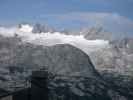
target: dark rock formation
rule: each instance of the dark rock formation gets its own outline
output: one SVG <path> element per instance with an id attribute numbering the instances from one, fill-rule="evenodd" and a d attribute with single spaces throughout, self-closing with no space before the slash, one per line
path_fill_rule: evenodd
<path id="1" fill-rule="evenodd" d="M 46 65 L 46 69 L 47 69 L 51 72 L 58 74 L 69 75 L 74 75 L 87 76 L 96 74 L 96 69 L 95 71 L 94 67 L 87 54 L 86 54 L 82 51 L 77 48 L 67 44 L 59 44 L 61 45 L 57 45 L 50 47 L 45 47 L 43 51 L 44 51 L 44 55 L 42 54 L 44 57 L 43 61 L 44 65 L 45 67 Z"/>

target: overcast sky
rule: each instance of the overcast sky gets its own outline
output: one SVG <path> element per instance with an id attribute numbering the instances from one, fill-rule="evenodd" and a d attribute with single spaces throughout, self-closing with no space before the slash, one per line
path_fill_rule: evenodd
<path id="1" fill-rule="evenodd" d="M 19 23 L 24 22 L 28 22 L 33 23 L 37 22 L 41 23 L 45 23 L 52 26 L 59 28 L 74 29 L 78 29 L 84 27 L 100 26 L 104 27 L 105 30 L 113 32 L 120 33 L 128 34 L 132 35 L 133 29 L 133 0 L 0 0 L 0 24 L 7 25 Z"/>

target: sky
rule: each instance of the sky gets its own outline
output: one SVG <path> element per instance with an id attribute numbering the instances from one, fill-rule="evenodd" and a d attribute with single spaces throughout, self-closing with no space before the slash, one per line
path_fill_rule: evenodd
<path id="1" fill-rule="evenodd" d="M 132 12 L 133 6 L 133 0 L 0 0 L 0 25 L 9 25 L 21 23 L 25 22 L 30 23 L 40 23 L 47 24 L 50 26 L 56 27 L 58 29 L 66 29 L 70 30 L 79 29 L 86 27 L 103 27 L 106 31 L 128 35 L 132 35 L 133 33 L 133 10 Z"/>

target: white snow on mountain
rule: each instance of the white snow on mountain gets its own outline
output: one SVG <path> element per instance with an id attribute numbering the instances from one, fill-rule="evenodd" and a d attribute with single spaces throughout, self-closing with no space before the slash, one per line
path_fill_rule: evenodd
<path id="1" fill-rule="evenodd" d="M 0 27 L 0 35 L 6 36 L 7 37 L 11 37 L 17 35 L 15 34 L 20 35 L 23 33 L 30 33 L 32 31 L 33 27 L 27 24 L 25 25 L 21 25 L 21 27 L 16 26 L 10 27 Z"/>
<path id="2" fill-rule="evenodd" d="M 109 46 L 109 42 L 104 40 L 89 40 L 85 39 L 83 35 L 73 36 L 75 35 L 66 35 L 62 33 L 58 32 L 50 33 L 51 32 L 43 33 L 36 33 L 36 34 L 32 32 L 33 28 L 31 25 L 25 24 L 27 25 L 21 25 L 21 27 L 9 27 L 11 28 L 0 27 L 0 35 L 8 37 L 11 37 L 16 36 L 21 38 L 23 42 L 33 43 L 33 44 L 37 45 L 50 46 L 58 44 L 70 44 L 77 47 L 78 48 L 79 48 L 88 54 L 94 51 L 95 51 L 99 50 L 103 48 L 107 48 Z"/>
<path id="3" fill-rule="evenodd" d="M 19 31 L 24 32 L 32 32 L 33 28 L 31 25 L 25 24 L 27 25 L 21 25 L 21 28 L 20 26 Z"/>

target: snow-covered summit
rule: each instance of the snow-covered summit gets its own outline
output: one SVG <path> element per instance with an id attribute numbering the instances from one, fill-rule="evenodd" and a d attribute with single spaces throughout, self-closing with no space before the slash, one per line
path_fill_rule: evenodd
<path id="1" fill-rule="evenodd" d="M 33 28 L 34 27 L 28 24 L 23 24 L 19 26 L 21 27 L 18 28 L 18 31 L 23 32 L 32 32 Z"/>

